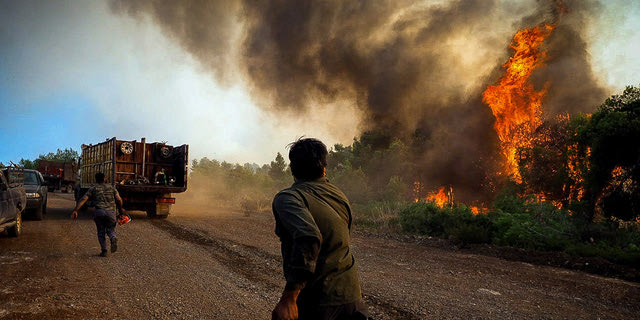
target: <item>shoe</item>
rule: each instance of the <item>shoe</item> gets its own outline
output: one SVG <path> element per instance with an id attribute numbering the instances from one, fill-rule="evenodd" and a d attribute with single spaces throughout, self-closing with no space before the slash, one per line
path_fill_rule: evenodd
<path id="1" fill-rule="evenodd" d="M 98 255 L 101 257 L 107 257 L 107 250 L 102 250 L 100 254 Z"/>
<path id="2" fill-rule="evenodd" d="M 117 238 L 112 238 L 110 239 L 111 245 L 111 252 L 113 253 L 117 251 Z"/>

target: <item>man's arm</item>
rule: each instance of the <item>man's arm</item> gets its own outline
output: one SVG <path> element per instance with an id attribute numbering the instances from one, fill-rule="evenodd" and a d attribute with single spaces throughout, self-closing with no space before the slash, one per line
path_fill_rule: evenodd
<path id="1" fill-rule="evenodd" d="M 119 206 L 120 210 L 121 213 L 125 213 L 125 211 L 123 207 L 123 201 L 118 192 L 114 188 L 115 193 L 115 197 L 116 205 Z"/>
<path id="2" fill-rule="evenodd" d="M 297 302 L 297 298 L 301 290 L 300 289 L 292 290 L 287 290 L 285 289 L 282 294 L 280 300 L 272 312 L 272 320 L 294 320 L 298 319 L 298 310 L 296 302 Z"/>
<path id="3" fill-rule="evenodd" d="M 313 275 L 318 257 L 322 237 L 314 219 L 302 200 L 297 194 L 282 193 L 275 197 L 273 207 L 278 226 L 278 232 L 283 242 L 283 260 L 286 285 L 281 297 L 272 314 L 272 319 L 297 319 L 298 313 L 296 302 L 299 293 Z"/>
<path id="4" fill-rule="evenodd" d="M 88 200 L 88 195 L 84 195 L 79 201 L 73 211 L 71 215 L 72 220 L 73 219 L 76 219 L 78 215 L 78 211 Z"/>
<path id="5" fill-rule="evenodd" d="M 298 319 L 297 298 L 301 290 L 305 287 L 307 280 L 311 278 L 315 269 L 316 261 L 318 257 L 320 245 L 317 238 L 309 237 L 294 239 L 290 257 L 288 265 L 285 269 L 285 277 L 287 281 L 281 297 L 272 314 L 272 320 L 289 319 Z"/>

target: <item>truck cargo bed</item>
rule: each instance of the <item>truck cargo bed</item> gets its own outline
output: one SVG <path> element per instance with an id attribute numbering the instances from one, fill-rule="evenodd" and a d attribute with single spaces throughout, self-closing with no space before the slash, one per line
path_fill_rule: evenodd
<path id="1" fill-rule="evenodd" d="M 163 142 L 146 143 L 146 139 L 142 138 L 140 142 L 136 141 L 118 140 L 114 137 L 96 145 L 82 145 L 80 190 L 76 193 L 76 199 L 80 198 L 91 186 L 95 185 L 95 173 L 102 172 L 105 176 L 105 183 L 109 183 L 115 186 L 123 200 L 123 207 L 128 210 L 145 210 L 150 217 L 165 217 L 169 214 L 171 206 L 175 201 L 171 194 L 187 191 L 188 165 L 188 144 L 174 147 Z"/>

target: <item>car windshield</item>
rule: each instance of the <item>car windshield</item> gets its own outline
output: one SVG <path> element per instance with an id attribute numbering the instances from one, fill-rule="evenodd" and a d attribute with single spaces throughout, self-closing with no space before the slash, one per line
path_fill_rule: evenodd
<path id="1" fill-rule="evenodd" d="M 26 171 L 25 169 L 24 176 L 24 183 L 27 185 L 38 185 L 39 183 L 37 176 L 37 173 L 32 171 Z"/>

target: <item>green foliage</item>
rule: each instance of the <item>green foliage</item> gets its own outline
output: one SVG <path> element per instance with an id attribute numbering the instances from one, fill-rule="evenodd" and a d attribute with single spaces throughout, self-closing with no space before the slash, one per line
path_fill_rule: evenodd
<path id="1" fill-rule="evenodd" d="M 399 211 L 403 208 L 405 204 L 404 202 L 385 201 L 372 201 L 365 204 L 354 203 L 352 206 L 354 222 L 359 228 L 363 228 L 385 233 L 397 233 L 399 231 L 399 223 L 398 219 Z"/>
<path id="2" fill-rule="evenodd" d="M 269 175 L 275 180 L 282 180 L 287 177 L 291 175 L 287 173 L 287 165 L 285 161 L 284 162 L 284 157 L 278 152 L 274 161 L 271 161 L 269 171 Z"/>
<path id="3" fill-rule="evenodd" d="M 601 208 L 606 216 L 616 216 L 630 221 L 640 214 L 640 88 L 629 86 L 624 91 L 622 95 L 615 95 L 608 99 L 591 118 L 588 124 L 579 133 L 580 141 L 591 148 L 591 152 L 588 173 L 586 177 L 587 190 L 590 196 L 591 206 Z M 613 171 L 618 168 L 619 175 L 614 178 Z"/>
<path id="4" fill-rule="evenodd" d="M 352 202 L 365 203 L 371 201 L 409 201 L 411 197 L 411 190 L 413 182 L 417 179 L 415 175 L 415 166 L 411 160 L 413 154 L 402 140 L 394 139 L 382 131 L 367 131 L 358 139 L 354 139 L 352 146 L 335 145 L 329 152 L 327 172 L 330 180 L 343 190 Z"/>
<path id="5" fill-rule="evenodd" d="M 54 161 L 59 162 L 64 162 L 77 161 L 80 157 L 79 153 L 71 148 L 67 148 L 63 150 L 57 149 L 56 153 L 50 152 L 46 154 L 40 154 L 37 159 L 31 160 L 22 158 L 18 164 L 23 167 L 29 169 L 38 169 L 39 164 L 40 160 Z"/>
<path id="6" fill-rule="evenodd" d="M 544 122 L 532 136 L 531 147 L 519 149 L 519 168 L 523 181 L 524 194 L 536 194 L 560 204 L 565 208 L 574 207 L 578 202 L 581 209 L 576 212 L 589 222 L 597 215 L 603 218 L 614 216 L 626 220 L 633 220 L 640 215 L 640 88 L 628 86 L 621 95 L 615 95 L 606 100 L 592 116 L 577 115 L 570 118 L 566 116 Z"/>
<path id="7" fill-rule="evenodd" d="M 435 204 L 431 202 L 419 202 L 417 203 L 410 204 L 400 212 L 400 224 L 403 230 L 407 232 L 425 235 L 443 237 L 445 236 L 445 226 L 450 222 L 446 212 L 440 208 Z"/>
<path id="8" fill-rule="evenodd" d="M 38 169 L 38 165 L 39 161 L 38 159 L 34 160 L 34 161 L 22 158 L 21 159 L 18 164 L 22 167 L 28 169 Z"/>
<path id="9" fill-rule="evenodd" d="M 399 219 L 402 229 L 406 232 L 446 238 L 450 238 L 463 243 L 485 243 L 489 241 L 493 227 L 491 221 L 484 215 L 473 215 L 470 209 L 463 205 L 450 208 L 441 208 L 432 202 L 416 202 L 408 205 L 400 211 Z"/>
<path id="10" fill-rule="evenodd" d="M 353 202 L 364 203 L 371 200 L 371 193 L 367 176 L 362 169 L 352 169 L 348 168 L 343 170 L 329 174 L 330 180 L 338 186 L 348 197 Z"/>
<path id="11" fill-rule="evenodd" d="M 410 189 L 408 184 L 402 180 L 402 178 L 398 176 L 392 176 L 389 181 L 384 191 L 383 198 L 385 201 L 398 202 L 406 199 L 410 197 L 411 193 L 411 189 Z"/>
<path id="12" fill-rule="evenodd" d="M 614 223 L 590 224 L 590 237 L 584 238 L 578 227 L 582 221 L 571 216 L 569 212 L 558 209 L 548 203 L 519 198 L 512 193 L 506 192 L 497 198 L 493 209 L 488 214 L 472 215 L 470 209 L 462 205 L 451 208 L 441 208 L 430 202 L 409 203 L 398 210 L 400 226 L 404 232 L 450 239 L 458 243 L 489 243 L 505 246 L 511 246 L 529 250 L 562 251 L 579 256 L 598 257 L 625 264 L 636 265 L 640 264 L 640 231 L 637 227 L 625 229 Z"/>

